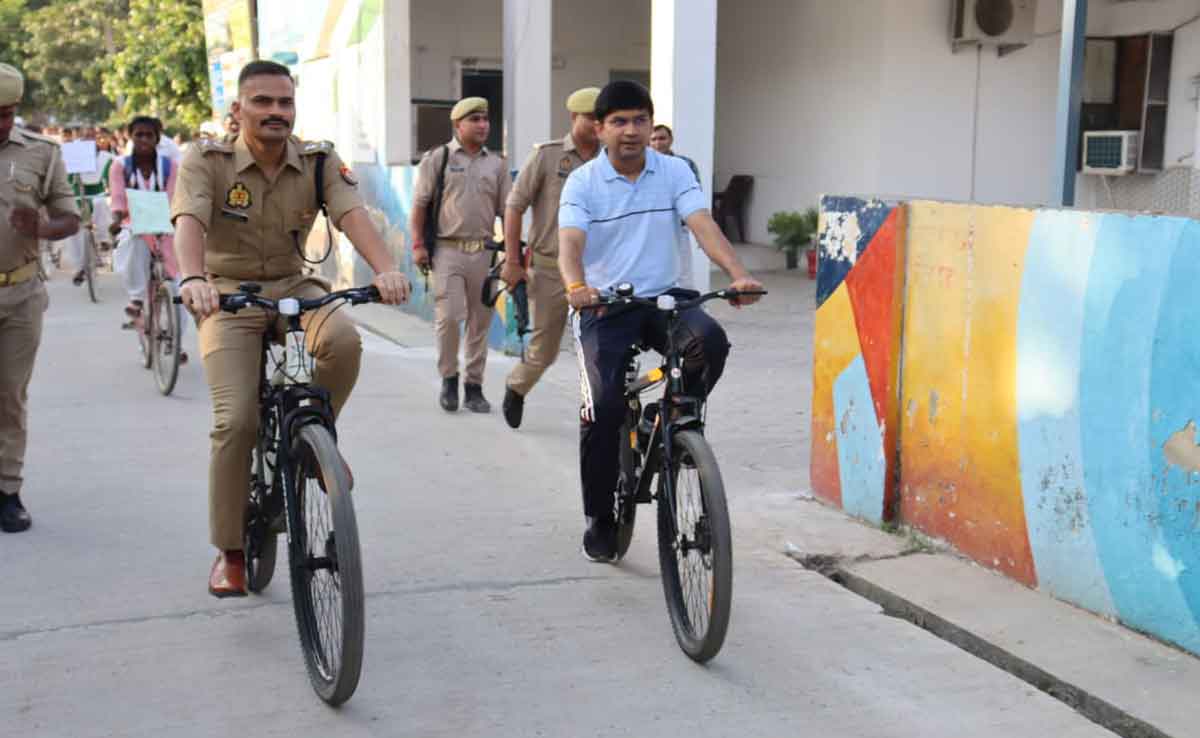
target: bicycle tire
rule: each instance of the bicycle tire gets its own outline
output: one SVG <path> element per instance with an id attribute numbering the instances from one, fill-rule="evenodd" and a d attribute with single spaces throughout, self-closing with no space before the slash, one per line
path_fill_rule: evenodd
<path id="1" fill-rule="evenodd" d="M 253 593 L 261 593 L 272 580 L 277 563 L 278 535 L 271 528 L 273 522 L 267 510 L 265 490 L 271 490 L 274 482 L 273 475 L 276 471 L 265 447 L 265 438 L 273 437 L 274 428 L 264 431 L 253 451 L 251 481 L 243 536 L 248 590 Z"/>
<path id="2" fill-rule="evenodd" d="M 85 279 L 89 298 L 92 303 L 99 303 L 96 287 L 96 269 L 97 255 L 95 237 L 91 230 L 85 230 L 84 237 L 85 241 L 84 246 L 84 267 Z"/>
<path id="3" fill-rule="evenodd" d="M 151 338 L 155 330 L 154 317 L 154 311 L 143 305 L 140 317 L 134 319 L 134 330 L 136 334 L 141 355 L 142 366 L 146 369 L 151 369 L 153 365 L 154 342 Z"/>
<path id="4" fill-rule="evenodd" d="M 152 322 L 153 331 L 150 336 L 153 360 L 152 364 L 158 389 L 165 396 L 170 395 L 177 383 L 180 361 L 180 317 L 178 309 L 173 303 L 173 292 L 166 283 L 159 283 L 156 290 L 150 307 L 155 316 Z"/>
<path id="5" fill-rule="evenodd" d="M 154 369 L 159 390 L 164 395 L 169 395 L 175 387 L 179 372 L 181 352 L 181 321 L 179 307 L 173 304 L 173 291 L 168 283 L 159 282 L 153 298 L 153 308 L 156 312 L 152 342 L 154 346 Z"/>
<path id="6" fill-rule="evenodd" d="M 622 426 L 619 459 L 618 487 L 614 501 L 614 512 L 617 525 L 617 560 L 622 559 L 627 553 L 632 543 L 636 520 L 637 503 L 634 498 L 636 491 L 633 486 L 636 482 L 635 464 L 637 452 L 633 446 L 637 427 L 630 428 L 630 416 L 627 412 L 626 419 Z"/>
<path id="7" fill-rule="evenodd" d="M 291 531 L 289 551 L 292 594 L 299 636 L 311 684 L 320 698 L 332 706 L 340 705 L 350 698 L 356 689 L 361 673 L 365 621 L 360 549 L 348 475 L 329 429 L 310 423 L 300 429 L 293 442 L 291 460 L 292 495 L 288 509 Z M 314 591 L 322 581 L 331 584 L 328 592 L 318 596 Z M 327 506 L 330 510 L 325 515 L 321 509 Z M 324 480 L 323 490 L 318 480 Z"/>
<path id="8" fill-rule="evenodd" d="M 687 430 L 673 434 L 672 465 L 669 474 L 674 483 L 674 501 L 661 494 L 658 500 L 658 540 L 662 581 L 673 630 L 678 644 L 685 654 L 698 663 L 703 663 L 714 657 L 722 647 L 729 624 L 732 588 L 732 550 L 730 526 L 722 478 L 715 457 L 703 435 L 699 431 Z M 680 544 L 671 533 L 677 528 L 672 519 L 683 524 L 685 542 L 689 528 L 696 545 L 679 557 Z M 705 581 L 709 584 L 707 591 L 702 593 L 692 591 L 684 585 L 697 585 Z M 697 493 L 693 486 L 698 486 L 699 508 L 688 498 Z M 687 470 L 689 481 L 680 481 L 681 472 Z M 696 485 L 689 482 L 692 470 L 696 476 Z"/>

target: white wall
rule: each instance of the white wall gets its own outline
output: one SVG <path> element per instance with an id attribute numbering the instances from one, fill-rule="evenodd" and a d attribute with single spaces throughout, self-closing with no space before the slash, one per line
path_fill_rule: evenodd
<path id="1" fill-rule="evenodd" d="M 727 0 L 719 5 L 717 65 L 717 144 L 714 189 L 723 189 L 733 174 L 751 174 L 756 179 L 749 222 L 749 240 L 766 241 L 765 220 L 776 210 L 799 209 L 816 204 L 820 193 L 868 192 L 878 187 L 882 74 L 878 60 L 884 34 L 874 3 L 807 0 L 791 3 L 751 0 L 734 3 Z"/>
<path id="2" fill-rule="evenodd" d="M 454 77 L 454 59 L 468 58 L 501 62 L 503 54 L 502 0 L 411 0 L 412 56 L 412 96 L 419 98 L 454 99 L 457 83 Z"/>
<path id="3" fill-rule="evenodd" d="M 772 0 L 725 0 L 719 8 L 716 187 L 723 188 L 733 174 L 752 174 L 756 179 L 749 220 L 750 240 L 767 242 L 766 221 L 774 211 L 810 207 L 824 193 L 858 193 L 1043 205 L 1050 200 L 1061 14 L 1061 3 L 1043 0 L 1039 5 L 1035 42 L 1002 58 L 991 48 L 951 53 L 948 38 L 950 0 L 799 0 L 783 3 Z M 1176 32 L 1166 152 L 1168 164 L 1192 151 L 1197 112 L 1188 78 L 1200 72 L 1200 21 Z M 1112 4 L 1093 1 L 1088 30 L 1090 35 L 1117 35 L 1172 29 L 1200 13 L 1200 0 L 1168 0 Z M 1095 197 L 1095 183 L 1082 178 L 1080 204 Z"/>
<path id="4" fill-rule="evenodd" d="M 569 127 L 569 116 L 564 107 L 567 96 L 577 89 L 589 86 L 603 87 L 609 80 L 610 69 L 633 69 L 650 70 L 650 0 L 612 0 L 603 3 L 592 0 L 555 0 L 553 24 L 554 34 L 553 55 L 563 68 L 553 70 L 551 87 L 552 135 L 561 137 Z"/>
<path id="5" fill-rule="evenodd" d="M 606 85 L 611 69 L 650 69 L 650 0 L 612 0 L 605 4 L 591 0 L 553 0 L 553 55 L 559 66 L 551 73 L 551 133 L 556 137 L 565 134 L 569 126 L 565 98 L 578 87 Z M 420 98 L 452 99 L 455 91 L 454 59 L 472 57 L 499 61 L 503 55 L 503 0 L 411 0 L 412 28 L 412 96 Z"/>

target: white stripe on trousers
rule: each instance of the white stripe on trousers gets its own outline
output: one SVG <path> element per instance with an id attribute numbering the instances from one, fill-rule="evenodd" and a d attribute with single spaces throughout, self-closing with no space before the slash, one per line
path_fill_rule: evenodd
<path id="1" fill-rule="evenodd" d="M 586 356 L 583 348 L 581 336 L 581 313 L 572 307 L 569 318 L 576 345 L 576 354 L 579 366 L 581 387 L 581 401 L 580 418 L 586 422 L 594 422 L 594 400 L 586 365 Z"/>

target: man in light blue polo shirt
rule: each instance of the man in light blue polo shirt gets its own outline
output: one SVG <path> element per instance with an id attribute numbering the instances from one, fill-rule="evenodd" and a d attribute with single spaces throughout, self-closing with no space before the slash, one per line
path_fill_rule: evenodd
<path id="1" fill-rule="evenodd" d="M 659 311 L 638 305 L 579 312 L 619 284 L 631 283 L 637 296 L 652 297 L 663 293 L 690 294 L 678 289 L 681 267 L 676 241 L 679 221 L 685 221 L 708 256 L 728 274 L 733 289 L 747 291 L 761 290 L 761 284 L 749 275 L 711 216 L 696 178 L 684 160 L 647 149 L 653 126 L 653 103 L 647 90 L 636 82 L 620 81 L 607 85 L 596 99 L 596 126 L 603 148 L 599 156 L 571 172 L 562 192 L 559 211 L 559 266 L 568 291 L 583 383 L 583 407 L 581 413 L 581 471 L 585 515 L 589 522 L 583 540 L 583 553 L 591 561 L 612 562 L 617 558 L 614 494 L 618 476 L 619 429 L 624 411 L 623 390 L 625 362 L 629 346 L 644 343 L 662 352 L 666 344 L 666 317 Z M 684 311 L 675 343 L 683 349 L 685 390 L 706 396 L 722 374 L 729 346 L 723 329 L 699 308 Z M 746 295 L 738 300 L 742 304 L 754 303 L 759 297 Z"/>

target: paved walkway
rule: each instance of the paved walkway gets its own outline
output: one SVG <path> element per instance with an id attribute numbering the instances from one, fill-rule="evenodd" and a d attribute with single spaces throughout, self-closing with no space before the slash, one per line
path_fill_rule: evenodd
<path id="1" fill-rule="evenodd" d="M 342 711 L 327 710 L 310 692 L 299 653 L 284 570 L 263 597 L 215 601 L 203 589 L 212 554 L 207 544 L 205 478 L 209 405 L 199 366 L 185 366 L 175 395 L 163 399 L 137 363 L 132 335 L 117 330 L 123 299 L 110 279 L 98 307 L 60 278 L 51 284 L 52 304 L 34 383 L 27 497 L 36 525 L 28 534 L 0 537 L 5 576 L 0 598 L 0 736 L 208 736 L 247 732 L 267 736 L 822 736 L 924 738 L 1112 735 L 1068 705 L 899 617 L 924 611 L 1055 673 L 1049 687 L 1073 682 L 1173 736 L 1195 734 L 1195 660 L 1028 591 L 945 554 L 924 554 L 920 543 L 872 529 L 811 500 L 806 481 L 812 282 L 787 275 L 769 275 L 767 302 L 742 312 L 715 305 L 735 347 L 725 379 L 710 405 L 709 433 L 727 480 L 735 540 L 734 613 L 726 649 L 707 667 L 697 667 L 677 652 L 663 604 L 652 526 L 641 525 L 629 557 L 618 567 L 590 565 L 578 555 L 581 520 L 577 476 L 576 371 L 567 354 L 531 396 L 524 428 L 513 433 L 498 416 L 447 415 L 438 409 L 430 327 L 391 309 L 359 307 L 351 312 L 394 341 L 367 334 L 363 374 L 340 424 L 341 446 L 354 469 L 367 594 L 367 658 L 360 690 Z M 497 405 L 511 359 L 493 354 L 485 386 Z"/>

